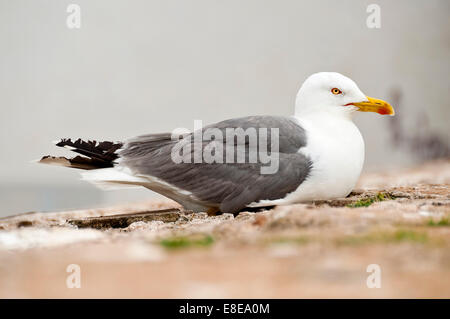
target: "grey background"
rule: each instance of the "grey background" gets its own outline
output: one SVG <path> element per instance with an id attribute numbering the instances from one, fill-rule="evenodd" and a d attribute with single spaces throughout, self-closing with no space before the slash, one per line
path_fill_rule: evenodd
<path id="1" fill-rule="evenodd" d="M 448 144 L 449 139 L 450 1 L 420 1 L 327 1 L 195 0 L 109 1 L 0 0 L 0 216 L 32 210 L 54 210 L 100 206 L 157 196 L 146 190 L 113 191 L 105 193 L 79 180 L 78 171 L 34 164 L 29 161 L 48 154 L 67 154 L 49 143 L 61 137 L 75 137 L 118 140 L 144 133 L 170 131 L 176 127 L 193 128 L 193 119 L 200 119 L 206 124 L 228 118 L 256 114 L 292 115 L 297 90 L 308 75 L 320 71 L 337 71 L 351 77 L 367 95 L 389 100 L 391 88 L 395 87 L 403 91 L 402 108 L 397 113 L 405 133 L 418 131 L 417 118 L 428 117 L 428 130 L 437 134 Z M 413 153 L 392 145 L 389 124 L 392 118 L 371 114 L 359 114 L 356 120 L 366 141 L 366 170 L 378 170 L 413 165 L 419 162 Z M 372 2 L 381 6 L 382 29 L 366 28 L 366 8 Z M 69 29 L 66 25 L 66 8 L 71 2 L 81 5 L 81 29 Z"/>

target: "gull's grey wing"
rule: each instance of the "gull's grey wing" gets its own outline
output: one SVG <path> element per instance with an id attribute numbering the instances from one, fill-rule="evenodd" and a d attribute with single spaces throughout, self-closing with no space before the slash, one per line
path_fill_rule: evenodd
<path id="1" fill-rule="evenodd" d="M 262 200 L 273 200 L 283 198 L 289 193 L 295 190 L 307 177 L 311 168 L 311 161 L 297 150 L 306 145 L 306 135 L 304 130 L 293 118 L 273 116 L 252 116 L 223 121 L 203 128 L 203 132 L 213 128 L 219 129 L 225 138 L 227 128 L 243 128 L 268 129 L 269 135 L 267 141 L 269 152 L 271 138 L 270 129 L 279 129 L 278 170 L 275 174 L 261 174 L 261 168 L 268 165 L 261 162 L 248 163 L 249 154 L 259 154 L 259 146 L 255 147 L 246 138 L 243 142 L 236 139 L 230 144 L 223 144 L 224 154 L 232 149 L 236 150 L 238 144 L 244 144 L 246 159 L 246 163 L 207 163 L 203 161 L 199 163 L 175 163 L 171 156 L 172 150 L 179 141 L 171 139 L 171 134 L 151 134 L 135 138 L 127 142 L 119 154 L 121 165 L 127 166 L 136 175 L 155 177 L 177 188 L 188 192 L 200 201 L 212 207 L 218 207 L 223 213 L 235 213 L 252 203 Z M 184 141 L 192 142 L 192 133 L 184 135 Z M 204 140 L 201 145 L 203 150 L 212 140 Z"/>

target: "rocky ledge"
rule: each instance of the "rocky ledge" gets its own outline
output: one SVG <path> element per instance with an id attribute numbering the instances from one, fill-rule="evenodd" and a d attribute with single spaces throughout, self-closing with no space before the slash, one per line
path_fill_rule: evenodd
<path id="1" fill-rule="evenodd" d="M 357 189 L 348 198 L 279 207 L 259 212 L 243 212 L 236 216 L 228 214 L 209 216 L 205 213 L 197 214 L 182 210 L 175 202 L 158 200 L 115 207 L 77 211 L 48 213 L 29 213 L 0 219 L 0 298 L 22 297 L 43 298 L 62 297 L 77 298 L 81 297 L 224 298 L 380 297 L 450 297 L 450 161 L 438 161 L 408 169 L 366 174 L 362 177 Z M 69 288 L 73 265 L 80 270 L 80 288 Z M 373 264 L 378 270 L 377 288 L 373 288 L 373 269 Z"/>

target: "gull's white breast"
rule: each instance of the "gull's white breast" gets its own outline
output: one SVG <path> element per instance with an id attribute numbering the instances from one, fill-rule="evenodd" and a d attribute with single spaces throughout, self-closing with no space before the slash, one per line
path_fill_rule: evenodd
<path id="1" fill-rule="evenodd" d="M 306 130 L 307 140 L 307 145 L 299 150 L 304 154 L 309 157 L 312 163 L 312 168 L 308 178 L 293 192 L 288 194 L 286 198 L 280 200 L 279 204 L 285 204 L 302 202 L 314 200 L 323 200 L 347 196 L 355 186 L 362 170 L 364 159 L 364 141 L 359 130 L 350 118 L 338 118 L 324 114 L 316 114 L 309 117 L 303 117 L 298 120 L 301 126 Z"/>

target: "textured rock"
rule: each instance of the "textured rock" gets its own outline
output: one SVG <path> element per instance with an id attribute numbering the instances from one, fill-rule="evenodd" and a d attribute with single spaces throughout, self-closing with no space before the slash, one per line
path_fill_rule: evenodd
<path id="1" fill-rule="evenodd" d="M 174 222 L 178 220 L 180 216 L 180 209 L 163 209 L 165 210 L 148 211 L 124 214 L 120 214 L 107 216 L 91 217 L 79 219 L 69 219 L 67 222 L 80 228 L 94 228 L 98 229 L 117 228 L 125 228 L 136 222 L 148 222 L 153 221 Z M 20 222 L 24 223 L 25 221 Z"/>
<path id="2" fill-rule="evenodd" d="M 243 212 L 235 217 L 230 214 L 214 216 L 184 212 L 172 201 L 154 201 L 104 209 L 53 213 L 31 213 L 0 219 L 0 297 L 187 297 L 194 298 L 285 297 L 289 298 L 316 297 L 450 297 L 450 161 L 440 161 L 405 170 L 378 174 L 372 173 L 363 175 L 357 189 L 347 198 L 286 206 L 259 212 Z M 367 268 L 371 264 L 380 265 L 382 272 L 382 289 L 369 289 L 366 284 Z M 70 289 L 66 287 L 67 267 L 72 263 L 81 267 L 82 289 Z"/>

